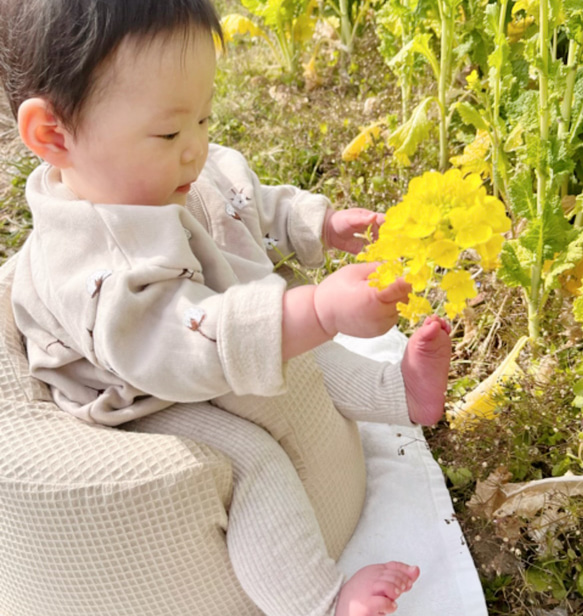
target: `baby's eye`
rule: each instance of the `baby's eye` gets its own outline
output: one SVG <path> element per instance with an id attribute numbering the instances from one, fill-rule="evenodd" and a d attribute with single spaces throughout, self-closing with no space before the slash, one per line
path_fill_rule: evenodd
<path id="1" fill-rule="evenodd" d="M 203 125 L 208 123 L 210 121 L 211 117 L 212 116 L 208 116 L 199 121 L 199 125 Z"/>
<path id="2" fill-rule="evenodd" d="M 178 135 L 179 133 L 177 132 L 173 132 L 175 133 L 171 133 L 159 135 L 160 138 L 166 140 L 171 141 L 175 139 Z"/>

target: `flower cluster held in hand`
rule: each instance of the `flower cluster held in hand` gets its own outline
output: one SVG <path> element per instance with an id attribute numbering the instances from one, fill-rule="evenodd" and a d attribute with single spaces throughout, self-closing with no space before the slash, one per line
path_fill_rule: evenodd
<path id="1" fill-rule="evenodd" d="M 484 271 L 497 268 L 499 254 L 504 240 L 503 233 L 509 230 L 510 224 L 503 202 L 487 194 L 479 174 L 470 174 L 464 177 L 459 169 L 452 169 L 443 174 L 432 171 L 412 179 L 403 201 L 387 210 L 385 222 L 380 228 L 378 240 L 368 246 L 358 259 L 368 261 L 379 261 L 381 264 L 371 278 L 371 284 L 383 289 L 401 276 L 414 287 L 407 304 L 397 304 L 401 315 L 415 322 L 422 316 L 433 312 L 426 293 L 431 287 L 438 286 L 445 294 L 444 310 L 450 319 L 463 312 L 467 300 L 476 296 L 477 290 L 471 275 L 464 267 L 470 250 L 479 257 Z"/>

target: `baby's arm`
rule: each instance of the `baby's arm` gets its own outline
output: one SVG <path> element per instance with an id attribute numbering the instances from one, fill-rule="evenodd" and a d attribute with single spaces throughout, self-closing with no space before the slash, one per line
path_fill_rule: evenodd
<path id="1" fill-rule="evenodd" d="M 310 285 L 295 288 L 285 292 L 283 300 L 282 335 L 282 353 L 284 361 L 310 350 L 331 339 L 339 332 L 349 335 L 366 338 L 383 334 L 397 323 L 398 317 L 396 306 L 397 302 L 406 302 L 411 287 L 401 279 L 381 291 L 370 286 L 368 276 L 374 271 L 378 264 L 369 263 L 350 265 L 338 270 L 316 286 Z"/>

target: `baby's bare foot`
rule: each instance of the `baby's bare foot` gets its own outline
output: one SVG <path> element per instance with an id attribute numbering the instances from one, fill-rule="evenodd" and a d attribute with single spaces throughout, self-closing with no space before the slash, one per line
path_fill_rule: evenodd
<path id="1" fill-rule="evenodd" d="M 405 386 L 410 420 L 415 423 L 423 425 L 434 425 L 443 415 L 451 354 L 450 325 L 444 320 L 434 315 L 427 318 L 422 325 L 410 338 L 402 360 L 401 369 Z"/>
<path id="2" fill-rule="evenodd" d="M 335 616 L 376 616 L 393 613 L 397 608 L 395 601 L 402 593 L 410 590 L 419 575 L 419 568 L 398 562 L 390 562 L 383 564 L 371 565 L 363 568 L 356 572 L 341 589 L 336 609 Z"/>

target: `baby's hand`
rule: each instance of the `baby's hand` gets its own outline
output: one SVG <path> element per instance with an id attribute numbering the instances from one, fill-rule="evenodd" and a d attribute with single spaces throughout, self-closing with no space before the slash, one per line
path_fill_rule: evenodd
<path id="1" fill-rule="evenodd" d="M 378 263 L 364 263 L 345 266 L 328 277 L 316 287 L 314 295 L 314 308 L 321 327 L 332 337 L 339 332 L 357 337 L 368 338 L 377 336 L 386 332 L 397 323 L 399 317 L 396 307 L 397 302 L 407 303 L 411 286 L 400 279 L 382 290 L 370 286 L 368 276 L 378 267 Z"/>
<path id="2" fill-rule="evenodd" d="M 351 208 L 351 209 L 336 211 L 328 210 L 324 223 L 323 238 L 325 245 L 329 248 L 334 248 L 355 254 L 359 253 L 367 242 L 361 237 L 354 237 L 354 234 L 364 234 L 370 226 L 373 240 L 378 237 L 378 230 L 380 226 L 384 221 L 384 215 L 380 214 L 361 208 Z"/>

